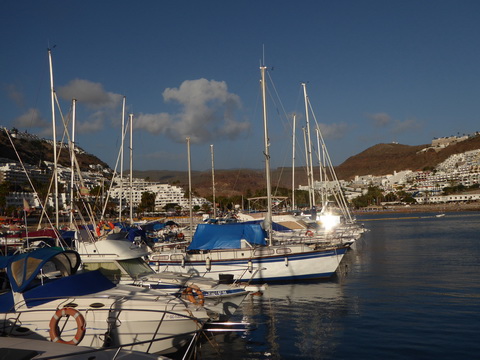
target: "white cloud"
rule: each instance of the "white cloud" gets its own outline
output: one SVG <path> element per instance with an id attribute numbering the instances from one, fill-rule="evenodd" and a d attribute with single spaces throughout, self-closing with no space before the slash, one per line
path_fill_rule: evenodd
<path id="1" fill-rule="evenodd" d="M 243 122 L 235 120 L 235 114 L 241 107 L 241 102 L 238 96 L 228 92 L 226 83 L 213 80 L 198 79 L 184 81 L 179 88 L 167 88 L 163 93 L 164 100 L 178 102 L 181 106 L 181 111 L 176 114 L 161 113 L 157 114 L 141 114 L 134 118 L 134 128 L 148 131 L 155 134 L 163 134 L 178 142 L 184 142 L 186 137 L 190 137 L 192 143 L 204 143 L 220 137 L 231 139 L 236 138 L 251 127 L 248 122 Z"/>
<path id="2" fill-rule="evenodd" d="M 380 127 L 382 127 L 388 125 L 391 121 L 392 120 L 390 116 L 386 113 L 376 113 L 372 114 L 368 114 L 368 117 L 373 120 L 375 126 Z"/>
<path id="3" fill-rule="evenodd" d="M 66 85 L 58 88 L 57 92 L 60 97 L 68 101 L 75 99 L 81 104 L 93 109 L 106 108 L 115 108 L 121 103 L 123 96 L 119 94 L 108 92 L 104 89 L 102 84 L 80 79 L 76 79 L 71 81 Z"/>
<path id="4" fill-rule="evenodd" d="M 89 133 L 98 131 L 102 129 L 103 127 L 105 114 L 101 111 L 95 113 L 89 117 L 89 120 L 80 122 L 76 122 L 76 131 L 79 133 Z"/>
<path id="5" fill-rule="evenodd" d="M 348 130 L 348 125 L 345 123 L 340 123 L 336 124 L 319 124 L 319 127 L 322 135 L 324 139 L 339 139 L 344 137 Z"/>
<path id="6" fill-rule="evenodd" d="M 45 128 L 51 126 L 49 122 L 42 118 L 38 109 L 30 108 L 27 112 L 16 118 L 13 122 L 15 127 L 24 128 Z"/>
<path id="7" fill-rule="evenodd" d="M 395 134 L 403 133 L 412 131 L 413 130 L 417 130 L 421 128 L 423 124 L 416 119 L 412 118 L 402 121 L 395 121 L 394 125 L 392 129 L 392 133 Z"/>

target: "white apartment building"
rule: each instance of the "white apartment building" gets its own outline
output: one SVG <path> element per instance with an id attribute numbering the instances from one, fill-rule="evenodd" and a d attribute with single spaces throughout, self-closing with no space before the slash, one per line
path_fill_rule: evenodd
<path id="1" fill-rule="evenodd" d="M 113 187 L 110 192 L 110 197 L 115 200 L 119 201 L 121 192 L 123 192 L 122 201 L 129 202 L 130 197 L 132 197 L 133 206 L 137 206 L 141 203 L 142 194 L 145 192 L 150 192 L 156 194 L 155 205 L 155 211 L 163 211 L 166 204 L 177 204 L 184 209 L 189 209 L 189 201 L 188 196 L 186 197 L 185 191 L 180 187 L 167 184 L 149 182 L 139 179 L 133 179 L 132 190 L 130 190 L 130 182 L 125 180 L 124 179 L 122 187 L 119 180 L 116 186 Z M 197 206 L 201 206 L 206 203 L 208 203 L 206 199 L 193 196 L 192 199 L 192 207 Z"/>

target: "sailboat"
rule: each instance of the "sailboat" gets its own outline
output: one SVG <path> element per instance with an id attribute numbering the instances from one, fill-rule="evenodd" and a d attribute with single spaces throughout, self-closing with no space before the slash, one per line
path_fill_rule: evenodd
<path id="1" fill-rule="evenodd" d="M 318 123 L 315 117 L 306 89 L 306 84 L 302 83 L 304 97 L 306 125 L 303 129 L 304 136 L 309 199 L 311 210 L 307 213 L 303 213 L 295 215 L 290 213 L 276 214 L 272 215 L 273 229 L 273 237 L 278 241 L 315 243 L 336 242 L 347 244 L 354 244 L 366 230 L 362 225 L 357 223 L 350 211 L 342 189 L 337 177 Z M 317 144 L 317 151 L 319 170 L 319 179 L 317 182 L 314 176 L 313 155 L 310 126 L 310 119 L 311 115 L 315 122 L 315 129 Z M 261 222 L 266 216 L 261 213 L 239 213 L 236 218 L 245 222 Z M 292 150 L 292 190 L 294 187 L 295 133 L 295 115 L 293 119 Z M 294 209 L 294 199 L 292 195 L 292 209 Z"/>
<path id="2" fill-rule="evenodd" d="M 150 263 L 162 270 L 194 272 L 219 277 L 227 275 L 238 281 L 262 282 L 283 281 L 290 281 L 307 279 L 330 278 L 336 271 L 344 255 L 349 247 L 348 244 L 319 243 L 309 244 L 302 242 L 278 242 L 273 238 L 272 223 L 272 201 L 270 177 L 270 162 L 266 99 L 265 66 L 260 66 L 261 74 L 263 110 L 265 168 L 268 206 L 266 215 L 262 224 L 247 224 L 243 223 L 227 225 L 199 224 L 190 245 L 186 248 L 178 246 L 160 249 L 149 257 Z"/>

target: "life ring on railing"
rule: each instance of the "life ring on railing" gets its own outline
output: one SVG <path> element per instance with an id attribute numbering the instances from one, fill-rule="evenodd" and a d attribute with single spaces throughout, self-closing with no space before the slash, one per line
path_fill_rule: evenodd
<path id="1" fill-rule="evenodd" d="M 183 233 L 178 233 L 177 235 L 177 239 L 181 241 L 185 240 L 183 239 L 185 238 Z"/>
<path id="2" fill-rule="evenodd" d="M 49 332 L 51 341 L 66 344 L 74 345 L 78 345 L 82 340 L 85 334 L 86 328 L 85 324 L 85 320 L 83 316 L 80 312 L 73 308 L 66 307 L 57 310 L 50 321 L 49 328 Z M 60 331 L 58 325 L 60 318 L 64 316 L 71 316 L 76 320 L 77 328 L 76 334 L 72 340 L 68 341 L 63 340 L 60 335 Z"/>
<path id="3" fill-rule="evenodd" d="M 192 285 L 184 289 L 182 293 L 182 297 L 186 297 L 189 301 L 196 305 L 203 306 L 204 304 L 204 295 L 203 293 L 198 286 Z M 194 296 L 194 292 L 198 296 L 196 297 Z"/>
<path id="4" fill-rule="evenodd" d="M 307 230 L 305 234 L 306 236 L 313 237 L 314 235 L 314 234 L 311 230 Z"/>
<path id="5" fill-rule="evenodd" d="M 96 227 L 96 232 L 97 236 L 99 236 L 103 235 L 104 231 L 104 223 L 105 225 L 104 221 L 100 221 L 98 225 Z"/>

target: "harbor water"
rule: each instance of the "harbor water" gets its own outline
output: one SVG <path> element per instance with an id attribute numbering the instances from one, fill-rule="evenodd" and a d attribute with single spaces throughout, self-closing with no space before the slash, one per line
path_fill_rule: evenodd
<path id="1" fill-rule="evenodd" d="M 364 215 L 357 218 L 370 230 L 345 257 L 336 276 L 331 281 L 270 285 L 261 297 L 256 296 L 246 300 L 231 321 L 250 322 L 250 331 L 218 334 L 200 347 L 200 358 L 205 359 L 453 359 L 479 359 L 480 351 L 480 212 L 448 213 L 442 218 L 432 214 L 388 214 Z"/>

